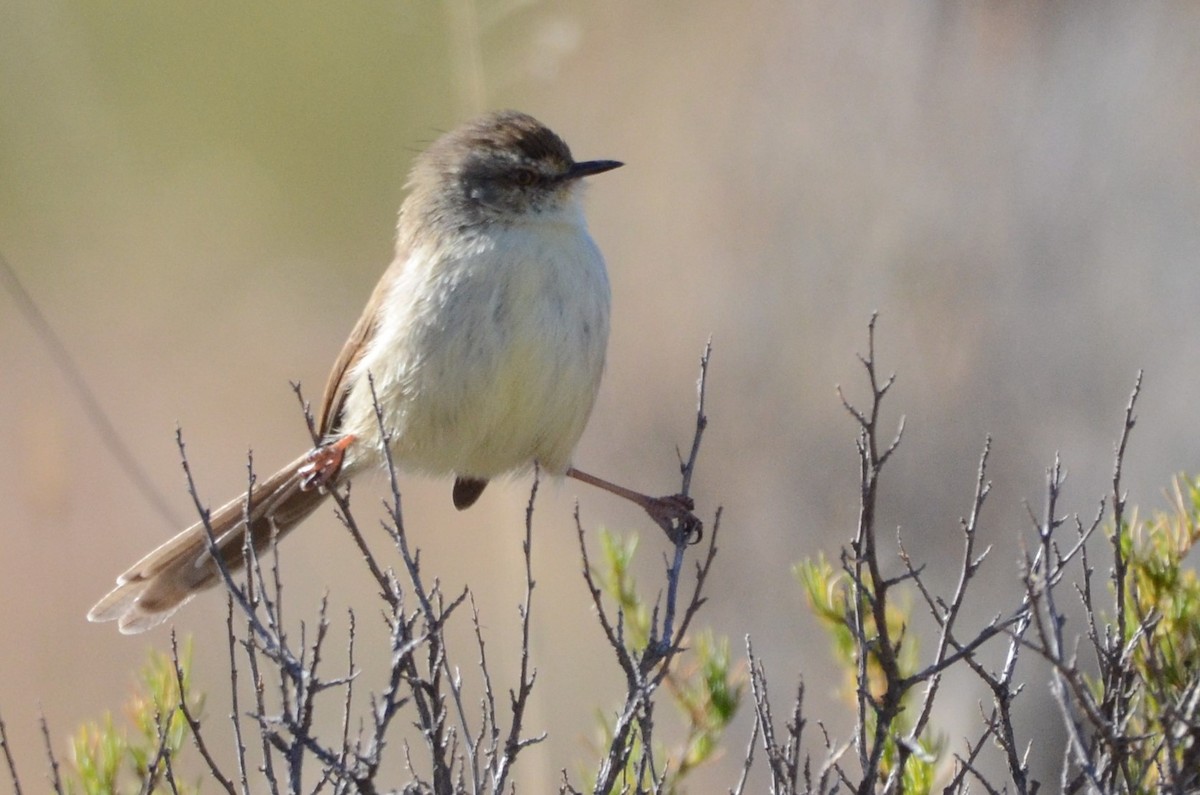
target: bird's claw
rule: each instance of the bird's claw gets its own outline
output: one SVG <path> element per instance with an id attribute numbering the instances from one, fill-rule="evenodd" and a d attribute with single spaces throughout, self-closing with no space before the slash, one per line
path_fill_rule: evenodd
<path id="1" fill-rule="evenodd" d="M 319 488 L 323 493 L 333 484 L 342 467 L 346 449 L 354 440 L 354 435 L 346 435 L 330 443 L 316 448 L 308 455 L 308 460 L 299 470 L 301 490 L 308 491 Z"/>
<path id="2" fill-rule="evenodd" d="M 689 545 L 699 543 L 703 537 L 703 522 L 693 514 L 694 501 L 684 493 L 655 498 L 651 498 L 645 509 L 650 516 L 664 531 L 673 544 L 683 542 Z"/>

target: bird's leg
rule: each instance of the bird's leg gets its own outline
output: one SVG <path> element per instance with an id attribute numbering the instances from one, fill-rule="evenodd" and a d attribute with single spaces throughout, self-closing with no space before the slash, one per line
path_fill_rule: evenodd
<path id="1" fill-rule="evenodd" d="M 307 491 L 317 488 L 324 491 L 334 482 L 341 469 L 346 449 L 355 440 L 355 436 L 349 434 L 315 448 L 308 456 L 308 460 L 298 473 L 301 477 L 300 489 Z"/>
<path id="2" fill-rule="evenodd" d="M 691 498 L 683 494 L 679 494 L 661 497 L 651 497 L 582 471 L 570 466 L 564 475 L 596 487 L 627 500 L 642 508 L 664 531 L 673 543 L 682 538 L 694 543 L 702 539 L 703 527 L 702 523 L 692 512 L 695 504 Z"/>

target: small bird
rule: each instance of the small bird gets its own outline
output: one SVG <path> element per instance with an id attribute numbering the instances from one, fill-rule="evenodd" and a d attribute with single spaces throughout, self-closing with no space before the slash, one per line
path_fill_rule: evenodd
<path id="1" fill-rule="evenodd" d="M 587 229 L 581 203 L 582 179 L 621 167 L 615 160 L 575 161 L 565 141 L 531 116 L 513 110 L 487 114 L 440 137 L 415 160 L 399 215 L 395 258 L 380 280 L 332 368 L 317 419 L 318 444 L 265 481 L 211 513 L 209 523 L 216 549 L 229 570 L 242 566 L 245 533 L 257 551 L 292 530 L 325 500 L 330 490 L 385 461 L 377 404 L 395 466 L 409 472 L 455 477 L 452 501 L 460 511 L 474 504 L 492 478 L 538 466 L 549 474 L 574 477 L 637 503 L 664 529 L 699 526 L 685 497 L 652 498 L 573 468 L 570 459 L 591 412 L 604 367 L 610 319 L 610 290 L 603 258 Z M 161 623 L 198 592 L 221 580 L 204 523 L 200 521 L 153 550 L 118 578 L 116 586 L 87 615 L 94 622 L 117 620 L 121 633 L 140 633 Z"/>

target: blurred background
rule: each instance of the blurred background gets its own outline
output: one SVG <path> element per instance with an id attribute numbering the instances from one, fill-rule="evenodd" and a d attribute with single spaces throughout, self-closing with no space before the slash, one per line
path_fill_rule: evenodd
<path id="1" fill-rule="evenodd" d="M 442 131 L 485 108 L 517 107 L 559 131 L 580 158 L 620 158 L 628 167 L 592 181 L 589 224 L 609 263 L 615 310 L 608 373 L 576 463 L 654 494 L 677 489 L 675 446 L 691 442 L 698 355 L 712 337 L 707 434 L 695 485 L 701 515 L 725 506 L 722 547 L 701 625 L 729 638 L 739 657 L 750 634 L 781 700 L 801 674 L 809 684 L 808 714 L 844 738 L 850 714 L 827 638 L 808 612 L 790 567 L 804 556 L 835 555 L 853 532 L 857 511 L 856 428 L 834 391 L 866 399 L 860 365 L 870 312 L 880 311 L 877 351 L 883 371 L 898 373 L 885 421 L 907 420 L 904 443 L 885 476 L 880 520 L 888 539 L 898 527 L 934 585 L 948 592 L 957 573 L 959 517 L 967 513 L 984 436 L 995 436 L 983 535 L 995 547 L 970 606 L 969 627 L 1018 604 L 1017 560 L 1056 450 L 1070 474 L 1064 508 L 1090 518 L 1109 489 L 1113 447 L 1137 370 L 1147 375 L 1126 472 L 1132 504 L 1158 507 L 1174 473 L 1200 467 L 1200 312 L 1200 8 L 1191 3 L 770 3 L 293 2 L 175 4 L 0 0 L 0 248 L 64 341 L 116 428 L 184 525 L 192 520 L 173 434 L 181 427 L 203 498 L 219 504 L 244 485 L 247 450 L 264 474 L 304 450 L 307 438 L 289 379 L 317 401 L 328 369 L 391 253 L 394 220 L 410 159 Z M 121 569 L 175 530 L 127 480 L 11 295 L 0 294 L 0 708 L 27 781 L 44 773 L 37 719 L 44 712 L 60 754 L 73 727 L 123 703 L 148 646 L 166 648 L 167 631 L 130 639 L 83 617 Z M 642 534 L 640 582 L 649 594 L 659 585 L 665 542 L 638 511 L 571 481 L 542 488 L 535 529 L 534 661 L 541 670 L 527 729 L 550 735 L 518 768 L 525 790 L 553 789 L 563 767 L 578 781 L 593 764 L 597 711 L 616 708 L 624 685 L 590 610 L 569 513 L 578 498 L 586 526 Z M 529 479 L 493 486 L 471 512 L 453 511 L 447 481 L 403 478 L 409 530 L 449 593 L 469 583 L 477 595 L 497 682 L 515 681 L 522 524 Z M 370 586 L 349 539 L 326 511 L 283 546 L 291 616 L 310 616 L 328 589 L 336 629 L 350 606 L 374 617 Z M 223 597 L 210 593 L 177 614 L 175 626 L 196 638 L 196 676 L 216 723 L 227 711 Z M 1019 729 L 1034 745 L 1034 774 L 1055 782 L 1062 734 L 1041 667 L 1027 666 Z M 934 716 L 953 749 L 979 733 L 979 686 L 958 676 Z M 694 791 L 719 791 L 735 783 L 751 721 L 746 708 L 729 734 L 727 755 L 697 775 Z M 360 519 L 375 528 L 381 482 L 355 489 Z M 469 677 L 475 652 L 465 631 L 456 647 Z"/>

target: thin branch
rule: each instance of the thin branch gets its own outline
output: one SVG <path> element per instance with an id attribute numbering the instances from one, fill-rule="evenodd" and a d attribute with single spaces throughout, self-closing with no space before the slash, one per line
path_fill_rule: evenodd
<path id="1" fill-rule="evenodd" d="M 4 255 L 0 252 L 0 280 L 18 308 L 49 353 L 52 361 L 67 381 L 71 390 L 79 401 L 89 421 L 112 456 L 141 495 L 170 526 L 178 526 L 181 522 L 168 501 L 125 442 L 122 434 L 118 431 L 63 342 L 24 286 Z"/>
<path id="2" fill-rule="evenodd" d="M 0 717 L 0 747 L 3 751 L 7 768 L 13 785 L 14 795 L 22 795 L 22 790 L 14 759 L 11 750 L 10 743 L 8 739 L 4 722 Z"/>
<path id="3" fill-rule="evenodd" d="M 50 764 L 51 772 L 51 781 L 54 792 L 58 795 L 63 795 L 64 792 L 60 775 L 60 766 L 54 753 L 47 722 L 43 714 L 40 718 L 40 724 L 45 750 Z"/>
<path id="4" fill-rule="evenodd" d="M 697 404 L 695 430 L 689 455 L 686 462 L 676 450 L 679 461 L 682 484 L 680 494 L 689 495 L 692 479 L 698 458 L 702 436 L 708 424 L 708 420 L 705 410 L 705 402 L 708 368 L 712 350 L 711 337 L 706 344 L 700 360 L 700 372 L 697 383 Z"/>
<path id="5" fill-rule="evenodd" d="M 193 741 L 205 762 L 210 774 L 229 795 L 236 795 L 236 790 L 231 780 L 225 776 L 204 741 L 200 721 L 191 711 L 187 703 L 185 681 L 180 659 L 177 639 L 174 629 L 171 633 L 171 658 L 174 669 L 177 689 L 179 696 L 177 705 L 192 734 Z"/>
<path id="6" fill-rule="evenodd" d="M 532 597 L 535 586 L 532 564 L 532 530 L 535 503 L 539 484 L 539 475 L 536 471 L 525 513 L 525 534 L 522 546 L 524 565 L 525 584 L 524 601 L 520 608 L 521 628 L 521 658 L 517 689 L 509 693 L 512 716 L 509 731 L 494 775 L 494 792 L 503 792 L 508 775 L 520 751 L 545 739 L 545 734 L 526 739 L 521 739 L 526 706 L 537 676 L 537 671 L 530 666 L 530 644 Z"/>
<path id="7" fill-rule="evenodd" d="M 927 685 L 919 715 L 908 735 L 910 741 L 916 741 L 925 729 L 932 712 L 932 708 L 941 682 L 940 672 L 947 665 L 948 651 L 953 644 L 953 631 L 969 585 L 981 562 L 975 558 L 974 547 L 982 507 L 991 488 L 986 476 L 988 459 L 992 441 L 989 435 L 985 441 L 978 468 L 973 502 L 969 518 L 961 522 L 963 535 L 963 552 L 958 581 L 949 607 L 940 612 L 930 603 L 931 609 L 941 629 L 934 657 L 935 665 L 943 665 L 942 669 L 915 678 L 916 682 L 925 681 Z M 929 604 L 929 596 L 919 576 L 914 571 L 914 578 Z M 901 553 L 906 565 L 912 571 L 907 554 Z M 963 655 L 964 649 L 959 647 L 959 653 Z"/>

